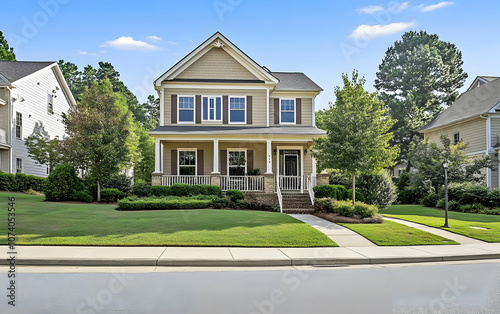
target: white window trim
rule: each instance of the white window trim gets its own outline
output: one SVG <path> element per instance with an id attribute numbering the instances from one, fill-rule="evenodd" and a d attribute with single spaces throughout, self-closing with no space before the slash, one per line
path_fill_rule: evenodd
<path id="1" fill-rule="evenodd" d="M 223 99 L 222 95 L 202 95 L 202 101 L 201 105 L 202 115 L 202 121 L 205 122 L 213 122 L 213 123 L 217 122 L 222 123 L 223 113 Z M 212 98 L 217 99 L 215 98 L 220 98 L 221 102 L 221 113 L 220 117 L 221 117 L 218 121 L 216 118 L 213 120 L 209 120 L 211 119 L 206 120 L 203 118 L 204 114 L 203 104 L 203 100 L 204 98 L 208 98 L 208 99 Z M 208 112 L 207 116 L 208 118 L 210 113 L 209 102 L 208 104 Z M 214 108 L 214 117 L 216 117 L 216 108 Z M 216 102 L 214 104 L 216 107 Z"/>
<path id="2" fill-rule="evenodd" d="M 245 176 L 247 173 L 247 169 L 248 159 L 247 148 L 227 148 L 227 176 L 229 176 L 229 170 L 230 166 L 229 157 L 229 153 L 232 152 L 244 151 L 245 153 Z"/>
<path id="3" fill-rule="evenodd" d="M 296 117 L 297 110 L 296 103 L 296 99 L 292 98 L 279 98 L 279 118 L 280 124 L 287 125 L 295 125 L 297 120 Z M 292 100 L 294 104 L 294 122 L 282 122 L 281 117 L 282 112 L 281 107 L 281 101 L 284 100 Z"/>
<path id="4" fill-rule="evenodd" d="M 22 139 L 23 137 L 23 122 L 22 113 L 17 111 L 16 110 L 15 120 L 14 137 L 17 139 Z M 22 115 L 21 116 L 20 131 L 19 137 L 18 138 L 17 134 L 18 118 L 18 114 Z"/>
<path id="5" fill-rule="evenodd" d="M 47 102 L 47 110 L 48 114 L 54 114 L 54 106 L 55 98 L 54 94 L 50 94 L 49 92 Z M 49 111 L 49 104 L 51 109 Z M 53 101 L 50 101 L 51 100 Z"/>
<path id="6" fill-rule="evenodd" d="M 23 167 L 24 169 L 23 165 L 24 167 L 23 163 L 23 159 L 18 157 L 16 157 L 16 173 L 18 173 L 18 170 L 20 170 L 19 173 L 23 173 L 24 170 Z M 21 167 L 19 169 L 18 165 L 18 159 L 20 162 Z"/>
<path id="7" fill-rule="evenodd" d="M 460 133 L 458 132 L 454 133 L 453 134 L 453 144 L 458 144 L 460 141 Z M 458 141 L 455 141 L 455 135 L 458 135 Z"/>
<path id="8" fill-rule="evenodd" d="M 194 95 L 178 95 L 177 98 L 177 124 L 195 124 L 196 122 L 196 96 Z M 192 97 L 194 106 L 193 107 L 193 121 L 180 121 L 180 97 Z"/>
<path id="9" fill-rule="evenodd" d="M 177 176 L 180 176 L 180 152 L 183 151 L 194 151 L 195 153 L 195 166 L 194 164 L 195 170 L 195 174 L 197 177 L 197 160 L 198 162 L 197 149 L 195 148 L 178 148 L 177 151 Z"/>
<path id="10" fill-rule="evenodd" d="M 229 95 L 228 98 L 228 124 L 247 124 L 247 96 L 235 95 Z M 231 98 L 243 98 L 244 100 L 245 107 L 244 112 L 244 122 L 231 122 L 231 111 L 230 106 L 231 102 Z"/>

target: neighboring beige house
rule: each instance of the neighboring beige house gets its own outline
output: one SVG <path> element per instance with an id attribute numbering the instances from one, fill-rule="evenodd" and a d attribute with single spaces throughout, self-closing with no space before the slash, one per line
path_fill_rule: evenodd
<path id="1" fill-rule="evenodd" d="M 160 125 L 149 133 L 156 139 L 156 161 L 153 184 L 187 183 L 220 185 L 222 190 L 233 189 L 255 192 L 275 193 L 278 183 L 281 190 L 305 192 L 314 185 L 316 174 L 315 162 L 310 153 L 314 139 L 327 134 L 315 126 L 315 97 L 323 90 L 304 74 L 297 72 L 273 72 L 258 64 L 220 33 L 217 32 L 172 67 L 155 81 L 154 85 L 160 97 Z M 255 169 L 260 169 L 260 175 L 255 175 Z"/>
<path id="2" fill-rule="evenodd" d="M 59 67 L 55 62 L 0 61 L 0 171 L 8 173 L 15 173 L 19 172 L 44 177 L 48 176 L 48 166 L 37 164 L 32 158 L 28 157 L 27 149 L 24 143 L 25 138 L 35 133 L 39 133 L 50 139 L 57 137 L 62 138 L 65 130 L 60 113 L 66 112 L 75 105 L 75 101 Z"/>
<path id="3" fill-rule="evenodd" d="M 474 156 L 489 155 L 492 159 L 500 161 L 500 157 L 497 152 L 500 148 L 500 77 L 478 76 L 471 85 L 468 90 L 459 97 L 453 104 L 420 130 L 430 142 L 440 143 L 440 135 L 446 135 L 452 142 L 456 143 L 461 140 L 468 145 L 464 153 Z M 486 169 L 486 183 L 488 187 L 495 188 L 499 188 L 500 176 L 500 172 L 497 170 Z"/>

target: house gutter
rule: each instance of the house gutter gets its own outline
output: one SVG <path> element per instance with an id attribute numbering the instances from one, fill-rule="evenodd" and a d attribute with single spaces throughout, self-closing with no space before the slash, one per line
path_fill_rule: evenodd
<path id="1" fill-rule="evenodd" d="M 486 151 L 485 155 L 489 157 L 489 153 L 492 151 L 491 140 L 491 117 L 492 116 L 488 115 L 486 117 L 482 114 L 478 116 L 481 118 L 486 119 Z M 492 172 L 491 168 L 487 168 L 487 176 L 486 180 L 487 182 L 487 187 L 490 188 L 492 187 Z"/>

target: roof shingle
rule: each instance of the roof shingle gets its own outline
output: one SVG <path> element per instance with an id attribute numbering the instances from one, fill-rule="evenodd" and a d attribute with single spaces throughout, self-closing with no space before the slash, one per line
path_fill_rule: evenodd
<path id="1" fill-rule="evenodd" d="M 9 84 L 14 82 L 24 77 L 40 70 L 56 62 L 44 62 L 22 61 L 0 61 L 0 84 Z"/>
<path id="2" fill-rule="evenodd" d="M 324 90 L 303 73 L 299 72 L 269 72 L 274 76 L 279 79 L 279 83 L 276 86 L 275 90 L 299 90 L 316 91 L 320 91 Z"/>

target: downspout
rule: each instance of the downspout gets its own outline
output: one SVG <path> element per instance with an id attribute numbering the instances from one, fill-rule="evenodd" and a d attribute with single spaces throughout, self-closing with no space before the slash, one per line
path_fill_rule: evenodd
<path id="1" fill-rule="evenodd" d="M 489 114 L 485 118 L 482 114 L 478 116 L 481 118 L 486 119 L 486 150 L 485 155 L 488 156 L 491 150 L 491 118 Z M 487 177 L 486 179 L 487 187 L 490 188 L 492 187 L 492 173 L 491 168 L 487 168 Z"/>

